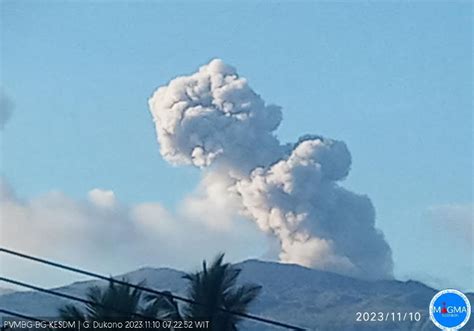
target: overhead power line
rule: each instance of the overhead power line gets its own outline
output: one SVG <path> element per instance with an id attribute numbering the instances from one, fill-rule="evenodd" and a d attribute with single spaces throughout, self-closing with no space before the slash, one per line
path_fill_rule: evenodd
<path id="1" fill-rule="evenodd" d="M 39 322 L 45 322 L 44 320 L 38 319 L 38 318 L 26 315 L 16 312 L 0 308 L 0 313 L 2 313 L 10 316 L 17 317 L 23 319 Z"/>
<path id="2" fill-rule="evenodd" d="M 168 292 L 160 291 L 139 285 L 131 284 L 127 282 L 103 275 L 63 264 L 45 259 L 26 254 L 16 251 L 0 247 L 0 252 L 8 254 L 40 263 L 52 266 L 56 268 L 67 270 L 76 273 L 81 274 L 115 283 L 131 287 L 146 292 L 161 296 L 195 305 L 205 306 L 205 304 L 180 296 Z M 219 310 L 223 312 L 251 320 L 296 331 L 306 331 L 306 329 L 286 323 L 281 322 L 266 318 L 246 313 L 238 312 L 226 309 L 227 308 L 218 307 Z"/>
<path id="3" fill-rule="evenodd" d="M 138 313 L 127 311 L 122 310 L 106 305 L 96 302 L 71 295 L 40 287 L 26 283 L 11 279 L 0 276 L 0 281 L 30 289 L 40 292 L 46 293 L 55 296 L 60 297 L 74 301 L 99 307 L 122 314 L 126 315 L 130 315 L 136 317 L 145 318 L 143 319 L 162 322 L 163 320 L 155 318 Z"/>

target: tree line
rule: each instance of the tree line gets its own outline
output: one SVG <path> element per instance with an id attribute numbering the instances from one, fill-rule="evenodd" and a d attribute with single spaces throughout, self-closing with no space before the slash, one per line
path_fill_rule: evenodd
<path id="1" fill-rule="evenodd" d="M 146 320 L 149 322 L 139 324 L 142 329 L 158 329 L 150 323 L 157 320 L 166 321 L 160 325 L 160 330 L 173 330 L 177 329 L 196 330 L 229 331 L 237 331 L 241 317 L 222 310 L 240 313 L 247 313 L 249 306 L 257 297 L 261 290 L 260 286 L 253 284 L 238 285 L 237 281 L 241 270 L 229 263 L 224 263 L 224 254 L 220 254 L 209 264 L 204 260 L 202 264 L 202 269 L 193 273 L 188 273 L 184 277 L 187 281 L 187 296 L 190 300 L 200 304 L 184 303 L 179 303 L 169 296 L 154 294 L 145 294 L 139 289 L 111 281 L 106 288 L 91 286 L 86 293 L 87 300 L 91 302 L 84 305 L 67 304 L 59 309 L 59 315 L 62 320 L 73 321 L 125 322 L 142 320 Z"/>

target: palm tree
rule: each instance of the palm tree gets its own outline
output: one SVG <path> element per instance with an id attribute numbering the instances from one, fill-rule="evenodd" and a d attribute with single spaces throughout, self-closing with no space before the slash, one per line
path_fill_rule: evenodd
<path id="1" fill-rule="evenodd" d="M 154 307 L 146 306 L 142 306 L 142 294 L 140 290 L 121 283 L 117 283 L 110 281 L 107 288 L 103 289 L 97 286 L 90 287 L 86 295 L 86 300 L 90 301 L 82 307 L 76 305 L 68 304 L 59 309 L 59 315 L 62 320 L 71 321 L 93 321 L 122 322 L 142 319 L 146 316 L 154 319 L 157 313 Z"/>
<path id="2" fill-rule="evenodd" d="M 223 310 L 242 313 L 246 313 L 250 304 L 255 300 L 262 287 L 252 284 L 236 285 L 237 279 L 241 271 L 228 263 L 223 263 L 224 254 L 219 254 L 208 267 L 206 260 L 203 261 L 202 270 L 195 273 L 190 273 L 183 277 L 189 281 L 188 294 L 188 298 L 200 304 L 187 304 L 184 308 L 182 313 L 175 301 L 167 297 L 150 295 L 146 297 L 157 310 L 168 312 L 166 316 L 161 315 L 160 317 L 174 320 L 197 321 L 199 320 L 210 321 L 208 330 L 219 331 L 236 331 L 241 317 L 224 312 Z"/>

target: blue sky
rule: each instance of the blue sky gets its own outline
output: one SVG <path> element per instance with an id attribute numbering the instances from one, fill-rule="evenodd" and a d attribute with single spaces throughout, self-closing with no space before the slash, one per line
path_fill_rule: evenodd
<path id="1" fill-rule="evenodd" d="M 287 2 L 119 2 L 24 2 L 2 1 L 2 88 L 14 103 L 14 113 L 2 135 L 2 173 L 22 198 L 28 199 L 53 189 L 79 199 L 93 187 L 112 189 L 122 202 L 159 201 L 171 210 L 199 181 L 199 172 L 191 168 L 170 166 L 160 157 L 147 101 L 154 89 L 179 75 L 191 73 L 216 56 L 233 65 L 265 100 L 282 106 L 284 119 L 277 135 L 284 141 L 294 141 L 304 133 L 317 133 L 345 141 L 353 154 L 352 170 L 344 185 L 357 192 L 369 194 L 377 210 L 377 224 L 384 232 L 393 250 L 396 275 L 401 278 L 414 277 L 442 287 L 454 286 L 474 290 L 472 241 L 466 242 L 445 223 L 434 220 L 433 209 L 452 206 L 472 206 L 472 5 L 466 2 L 371 3 Z M 472 233 L 472 212 L 466 221 Z"/>

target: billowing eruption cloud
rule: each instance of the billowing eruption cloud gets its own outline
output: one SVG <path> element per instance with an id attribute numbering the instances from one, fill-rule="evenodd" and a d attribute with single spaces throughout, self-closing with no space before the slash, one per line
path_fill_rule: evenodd
<path id="1" fill-rule="evenodd" d="M 177 165 L 190 164 L 200 167 L 206 167 L 219 160 L 227 164 L 225 166 L 235 169 L 250 170 L 257 165 L 264 166 L 278 159 L 285 150 L 273 134 L 274 130 L 279 126 L 282 117 L 280 108 L 276 106 L 268 106 L 248 85 L 246 80 L 237 76 L 234 69 L 219 60 L 214 60 L 208 65 L 201 68 L 199 72 L 189 77 L 179 77 L 170 82 L 168 86 L 159 88 L 149 102 L 154 118 L 163 157 L 168 161 Z"/>
<path id="2" fill-rule="evenodd" d="M 280 243 L 279 257 L 281 261 L 372 279 L 391 277 L 393 266 L 390 249 L 381 232 L 375 228 L 375 213 L 370 198 L 343 189 L 338 183 L 350 173 L 351 155 L 345 143 L 315 135 L 302 136 L 296 144 L 282 144 L 274 134 L 282 119 L 281 108 L 266 104 L 262 98 L 251 89 L 245 78 L 239 77 L 234 68 L 216 59 L 189 76 L 178 77 L 165 86 L 159 88 L 148 101 L 155 124 L 161 153 L 166 160 L 175 165 L 193 165 L 205 170 L 204 182 L 219 181 L 226 187 L 226 194 L 233 202 L 238 201 L 237 213 L 254 221 L 261 230 L 277 238 Z M 213 203 L 209 196 L 207 203 Z"/>

